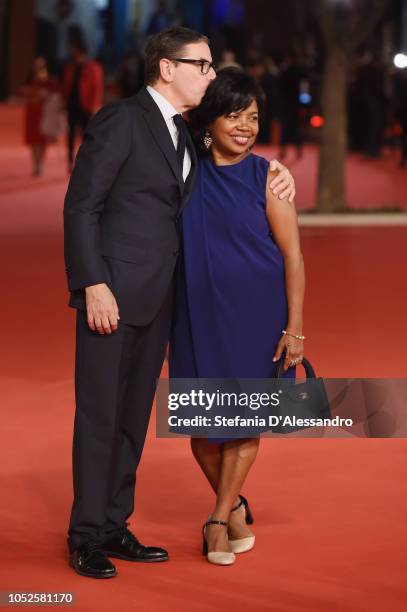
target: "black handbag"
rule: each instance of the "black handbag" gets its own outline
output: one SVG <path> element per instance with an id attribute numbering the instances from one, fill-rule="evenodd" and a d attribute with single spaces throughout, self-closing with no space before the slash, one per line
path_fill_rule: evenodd
<path id="1" fill-rule="evenodd" d="M 281 433 L 286 434 L 291 433 L 314 426 L 316 419 L 331 419 L 332 417 L 329 402 L 324 383 L 322 378 L 317 378 L 314 370 L 310 362 L 304 357 L 302 363 L 307 378 L 302 382 L 297 383 L 294 379 L 282 378 L 282 361 L 275 371 L 273 378 L 278 379 L 281 384 L 280 395 L 280 402 L 276 411 L 280 417 L 278 425 L 272 427 L 273 433 Z"/>

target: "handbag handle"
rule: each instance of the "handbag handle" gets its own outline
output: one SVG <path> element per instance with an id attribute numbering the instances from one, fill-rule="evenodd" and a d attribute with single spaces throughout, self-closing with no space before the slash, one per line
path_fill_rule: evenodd
<path id="1" fill-rule="evenodd" d="M 312 378 L 316 378 L 316 375 L 312 365 L 311 364 L 304 356 L 302 360 L 302 365 L 305 371 L 307 379 Z M 282 364 L 283 360 L 281 360 L 277 368 L 275 368 L 272 378 L 281 378 L 282 372 Z"/>

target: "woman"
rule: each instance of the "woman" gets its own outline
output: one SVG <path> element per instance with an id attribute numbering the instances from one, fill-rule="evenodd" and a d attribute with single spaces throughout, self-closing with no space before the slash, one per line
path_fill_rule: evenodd
<path id="1" fill-rule="evenodd" d="M 170 376 L 176 378 L 270 378 L 283 355 L 283 368 L 288 376 L 295 376 L 295 365 L 301 362 L 303 351 L 302 320 L 304 285 L 304 274 L 295 207 L 286 200 L 279 200 L 267 187 L 271 177 L 268 161 L 250 153 L 259 130 L 259 113 L 263 96 L 255 81 L 241 70 L 227 67 L 218 73 L 217 77 L 210 85 L 200 107 L 191 113 L 191 126 L 200 144 L 204 139 L 207 152 L 200 160 L 194 192 L 183 214 L 184 258 L 179 283 L 174 325 L 170 350 Z M 259 439 L 212 440 L 192 438 L 191 445 L 193 454 L 217 496 L 215 506 L 203 530 L 203 550 L 210 562 L 227 566 L 235 561 L 235 553 L 248 551 L 254 546 L 254 535 L 247 525 L 253 522 L 247 500 L 239 493 L 258 452 Z"/>
<path id="2" fill-rule="evenodd" d="M 46 59 L 39 57 L 34 60 L 33 71 L 25 86 L 22 87 L 21 92 L 26 97 L 25 118 L 25 142 L 31 148 L 33 164 L 33 176 L 37 177 L 41 175 L 47 145 L 54 140 L 42 131 L 42 125 L 46 103 L 49 98 L 58 88 L 56 82 L 49 76 Z"/>

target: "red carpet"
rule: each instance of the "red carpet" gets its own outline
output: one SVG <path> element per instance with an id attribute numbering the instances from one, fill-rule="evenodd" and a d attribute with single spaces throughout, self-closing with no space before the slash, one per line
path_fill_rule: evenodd
<path id="1" fill-rule="evenodd" d="M 44 178 L 30 179 L 28 155 L 18 142 L 18 115 L 0 110 L 0 127 L 8 138 L 0 143 L 2 300 L 1 398 L 3 410 L 1 478 L 1 590 L 75 592 L 78 610 L 204 610 L 366 612 L 406 610 L 407 590 L 405 579 L 407 534 L 406 449 L 405 440 L 294 440 L 265 439 L 245 490 L 255 514 L 256 548 L 227 569 L 209 565 L 200 554 L 200 528 L 214 500 L 191 457 L 187 440 L 156 439 L 152 421 L 138 480 L 138 504 L 131 524 L 141 541 L 169 548 L 171 562 L 157 565 L 134 564 L 118 561 L 119 577 L 109 581 L 93 581 L 77 576 L 66 564 L 65 534 L 71 502 L 70 454 L 74 404 L 73 387 L 74 314 L 66 306 L 67 299 L 62 254 L 62 205 L 65 188 L 63 149 L 51 150 Z M 307 274 L 307 290 L 305 324 L 307 354 L 324 376 L 406 376 L 407 296 L 403 275 L 407 264 L 406 227 L 388 228 L 303 228 L 302 235 Z M 378 201 L 398 197 L 407 207 L 406 180 L 397 169 L 388 172 L 380 161 L 379 180 L 390 183 L 394 195 L 374 193 Z M 373 204 L 360 188 L 370 183 L 374 170 L 360 162 L 359 196 L 368 208 Z M 311 149 L 297 167 L 305 185 L 313 167 Z M 396 173 L 405 184 L 394 187 Z"/>

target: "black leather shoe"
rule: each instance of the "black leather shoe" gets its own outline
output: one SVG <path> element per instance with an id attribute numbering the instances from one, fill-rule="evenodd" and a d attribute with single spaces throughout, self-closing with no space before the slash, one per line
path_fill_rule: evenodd
<path id="1" fill-rule="evenodd" d="M 102 549 L 100 541 L 91 540 L 79 546 L 70 556 L 69 563 L 72 568 L 80 575 L 93 578 L 110 578 L 116 576 L 117 572 L 115 567 L 107 557 Z"/>
<path id="2" fill-rule="evenodd" d="M 134 535 L 125 526 L 109 538 L 105 540 L 103 547 L 104 553 L 108 556 L 130 561 L 146 562 L 161 562 L 169 560 L 168 552 L 162 548 L 146 546 L 142 545 Z"/>

